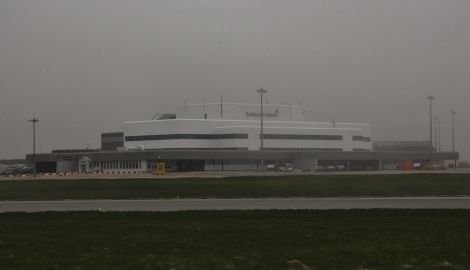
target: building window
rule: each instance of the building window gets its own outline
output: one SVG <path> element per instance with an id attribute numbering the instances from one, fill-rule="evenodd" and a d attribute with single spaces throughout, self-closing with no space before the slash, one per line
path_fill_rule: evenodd
<path id="1" fill-rule="evenodd" d="M 201 140 L 212 140 L 235 139 L 248 139 L 248 134 L 164 134 L 162 135 L 148 135 L 130 136 L 126 136 L 125 139 L 127 141 L 144 141 L 165 140 L 178 140 L 182 139 Z"/>
<path id="2" fill-rule="evenodd" d="M 279 140 L 342 140 L 344 136 L 340 135 L 305 135 L 285 134 L 264 134 L 263 137 L 264 139 Z"/>
<path id="3" fill-rule="evenodd" d="M 263 148 L 263 150 L 270 151 L 302 151 L 323 152 L 340 152 L 344 150 L 341 148 L 276 148 L 266 147 L 268 148 Z"/>
<path id="4" fill-rule="evenodd" d="M 362 136 L 354 136 L 352 137 L 353 141 L 364 141 L 364 137 Z"/>

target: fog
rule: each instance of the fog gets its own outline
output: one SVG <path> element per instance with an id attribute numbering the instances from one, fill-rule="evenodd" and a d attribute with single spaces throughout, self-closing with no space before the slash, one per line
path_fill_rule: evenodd
<path id="1" fill-rule="evenodd" d="M 48 152 L 54 149 L 99 147 L 101 131 L 121 131 L 123 121 L 151 119 L 156 112 L 175 112 L 185 99 L 195 103 L 217 101 L 222 93 L 226 102 L 258 102 L 256 89 L 262 86 L 270 91 L 266 97 L 269 103 L 302 104 L 308 121 L 371 122 L 374 140 L 429 140 L 429 113 L 427 96 L 435 95 L 434 111 L 441 121 L 442 151 L 451 149 L 451 111 L 456 110 L 456 147 L 463 159 L 470 159 L 470 146 L 465 140 L 470 137 L 468 118 L 470 95 L 470 1 L 466 0 L 304 0 L 287 1 L 283 0 L 164 0 L 135 1 L 107 0 L 0 0 L 0 158 L 21 158 L 32 151 L 32 127 L 28 120 L 35 115 L 40 119 L 37 128 L 37 151 Z"/>

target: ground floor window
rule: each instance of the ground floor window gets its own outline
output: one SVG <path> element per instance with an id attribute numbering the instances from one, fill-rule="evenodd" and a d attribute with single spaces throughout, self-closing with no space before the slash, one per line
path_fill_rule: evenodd
<path id="1" fill-rule="evenodd" d="M 130 170 L 141 169 L 142 165 L 140 160 L 115 160 L 111 161 L 102 161 L 101 163 L 97 163 L 93 166 L 98 167 L 100 164 L 102 169 L 107 170 L 114 170 L 118 169 L 125 170 Z"/>

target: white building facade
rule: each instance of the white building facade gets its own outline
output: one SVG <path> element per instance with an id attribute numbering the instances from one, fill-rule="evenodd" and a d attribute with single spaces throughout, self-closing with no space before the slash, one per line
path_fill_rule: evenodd
<path id="1" fill-rule="evenodd" d="M 194 104 L 181 107 L 175 119 L 128 122 L 124 123 L 124 147 L 128 149 L 173 149 L 246 150 L 259 150 L 261 145 L 261 123 L 260 104 L 227 103 L 223 104 L 209 103 L 211 104 Z M 264 150 L 315 151 L 372 151 L 370 128 L 370 124 L 356 123 L 305 122 L 300 106 L 264 104 L 264 127 L 263 132 Z"/>

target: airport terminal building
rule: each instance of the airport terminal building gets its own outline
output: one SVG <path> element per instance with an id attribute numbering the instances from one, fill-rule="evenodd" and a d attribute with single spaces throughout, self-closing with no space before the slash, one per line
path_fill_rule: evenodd
<path id="1" fill-rule="evenodd" d="M 264 104 L 262 116 L 259 104 L 229 103 L 207 103 L 205 104 L 192 104 L 181 106 L 177 114 L 158 114 L 151 120 L 124 122 L 122 132 L 102 133 L 101 138 L 101 150 L 84 150 L 54 151 L 50 154 L 28 155 L 28 160 L 35 162 L 39 172 L 146 172 L 151 171 L 156 162 L 165 162 L 168 170 L 174 171 L 221 170 L 264 170 L 267 164 L 291 163 L 296 170 L 314 170 L 324 166 L 338 166 L 350 170 L 364 170 L 383 169 L 383 165 L 404 160 L 410 160 L 423 162 L 431 160 L 431 151 L 374 151 L 369 123 L 305 122 L 300 106 Z M 433 153 L 432 160 L 449 160 L 458 159 L 458 153 Z"/>

